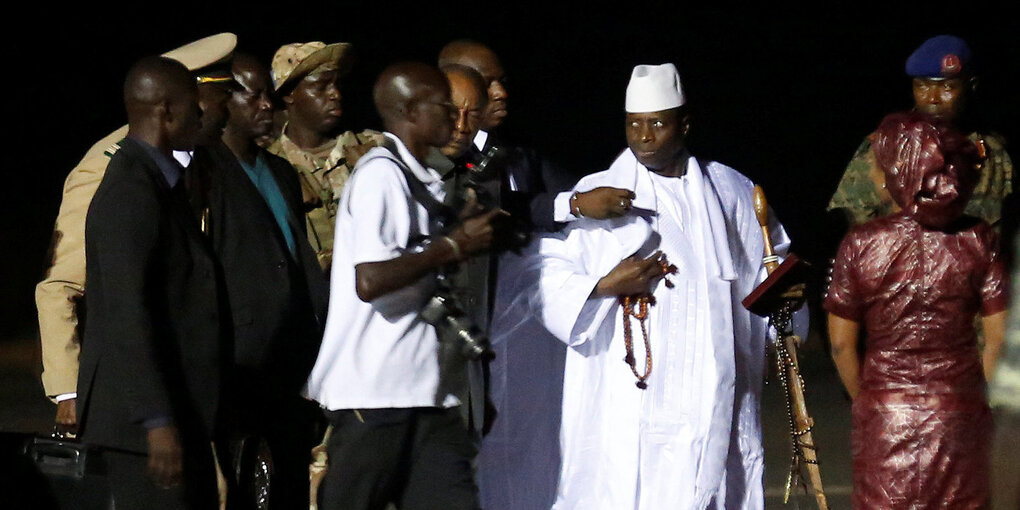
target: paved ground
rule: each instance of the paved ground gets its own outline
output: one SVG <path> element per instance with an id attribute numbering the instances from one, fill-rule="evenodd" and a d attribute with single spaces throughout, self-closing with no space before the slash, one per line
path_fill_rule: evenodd
<path id="1" fill-rule="evenodd" d="M 828 356 L 819 346 L 820 342 L 813 337 L 801 354 L 809 409 L 816 422 L 814 433 L 817 442 L 823 480 L 831 510 L 849 509 L 850 476 L 849 441 L 850 408 Z M 36 340 L 0 342 L 0 432 L 47 432 L 52 426 L 54 406 L 44 397 L 39 379 L 40 361 Z M 782 504 L 783 492 L 790 459 L 790 448 L 785 407 L 782 390 L 775 381 L 770 381 L 765 390 L 763 405 L 766 457 L 766 508 L 771 509 L 816 509 L 813 499 L 799 490 L 787 506 Z"/>

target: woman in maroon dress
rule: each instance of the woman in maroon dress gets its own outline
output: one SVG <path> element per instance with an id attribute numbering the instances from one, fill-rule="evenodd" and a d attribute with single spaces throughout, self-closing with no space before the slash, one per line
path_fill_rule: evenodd
<path id="1" fill-rule="evenodd" d="M 988 449 L 992 424 L 985 394 L 985 381 L 998 354 L 1004 334 L 1007 279 L 998 256 L 996 234 L 987 223 L 961 215 L 980 172 L 980 148 L 959 133 L 915 113 L 887 115 L 872 140 L 876 159 L 885 173 L 887 187 L 901 210 L 852 229 L 840 246 L 826 300 L 832 353 L 841 377 L 852 398 L 853 506 L 857 509 L 877 509 L 980 508 L 988 502 Z M 978 348 L 973 319 L 981 313 L 986 342 L 983 354 Z M 858 356 L 858 335 L 862 322 L 866 333 L 863 360 Z"/>

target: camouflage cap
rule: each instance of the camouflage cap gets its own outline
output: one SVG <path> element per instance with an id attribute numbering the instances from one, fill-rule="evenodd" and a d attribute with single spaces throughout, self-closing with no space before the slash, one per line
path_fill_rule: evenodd
<path id="1" fill-rule="evenodd" d="M 306 43 L 293 43 L 279 47 L 272 60 L 272 77 L 275 88 L 277 92 L 287 85 L 293 83 L 314 71 L 320 71 L 337 69 L 342 73 L 347 71 L 351 63 L 351 45 L 347 43 L 336 43 L 328 45 L 320 41 L 315 41 Z"/>

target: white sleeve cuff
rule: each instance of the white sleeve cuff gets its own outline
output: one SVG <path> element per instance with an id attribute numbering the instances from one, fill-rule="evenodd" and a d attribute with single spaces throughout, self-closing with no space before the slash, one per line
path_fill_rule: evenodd
<path id="1" fill-rule="evenodd" d="M 603 297 L 591 297 L 583 305 L 573 330 L 570 345 L 579 345 L 587 342 L 595 338 L 606 324 L 607 318 L 611 325 L 616 318 L 611 318 L 611 313 L 617 310 L 618 300 L 617 296 L 605 296 Z"/>
<path id="2" fill-rule="evenodd" d="M 554 200 L 554 206 L 553 217 L 554 221 L 562 223 L 572 221 L 577 219 L 572 213 L 570 209 L 570 199 L 573 193 L 569 191 L 563 192 L 557 194 Z"/>
<path id="3" fill-rule="evenodd" d="M 68 393 L 60 394 L 55 397 L 55 401 L 59 403 L 66 400 L 75 399 L 77 398 L 77 393 L 75 392 L 71 392 L 73 393 Z"/>

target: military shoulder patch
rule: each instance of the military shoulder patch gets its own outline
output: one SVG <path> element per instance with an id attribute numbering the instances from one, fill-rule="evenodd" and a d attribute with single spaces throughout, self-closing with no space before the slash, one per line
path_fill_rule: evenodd
<path id="1" fill-rule="evenodd" d="M 115 153 L 121 148 L 119 144 L 118 143 L 114 143 L 105 150 L 104 153 L 106 156 L 112 158 Z"/>

